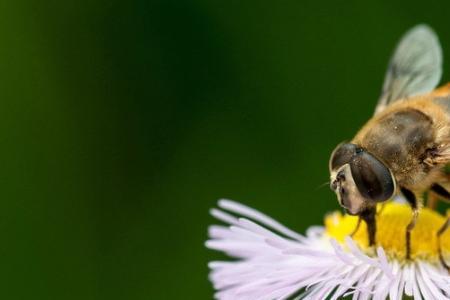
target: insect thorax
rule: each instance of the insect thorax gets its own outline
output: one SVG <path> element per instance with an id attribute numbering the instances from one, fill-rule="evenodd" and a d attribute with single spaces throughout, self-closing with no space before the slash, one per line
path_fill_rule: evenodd
<path id="1" fill-rule="evenodd" d="M 399 184 L 407 186 L 411 185 L 421 177 L 426 176 L 426 166 L 423 162 L 427 152 L 433 145 L 434 137 L 432 120 L 425 114 L 417 110 L 408 108 L 403 110 L 393 112 L 384 116 L 373 125 L 361 139 L 361 146 L 381 160 L 390 168 Z"/>

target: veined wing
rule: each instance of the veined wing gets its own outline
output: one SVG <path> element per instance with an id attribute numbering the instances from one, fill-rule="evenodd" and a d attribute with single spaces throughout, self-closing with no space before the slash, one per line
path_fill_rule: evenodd
<path id="1" fill-rule="evenodd" d="M 390 61 L 384 82 L 381 96 L 376 107 L 375 113 L 379 113 L 392 103 L 416 95 L 426 93 L 431 91 L 436 87 L 440 80 L 442 72 L 442 51 L 437 37 L 433 30 L 426 25 L 417 25 L 408 31 L 401 39 Z"/>

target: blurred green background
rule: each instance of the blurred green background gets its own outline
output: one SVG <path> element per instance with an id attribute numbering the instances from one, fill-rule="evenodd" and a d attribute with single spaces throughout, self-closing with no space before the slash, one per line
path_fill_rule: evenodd
<path id="1" fill-rule="evenodd" d="M 0 299 L 211 299 L 213 290 L 207 279 L 207 261 L 220 256 L 204 248 L 207 226 L 215 221 L 207 214 L 218 198 L 225 197 L 244 202 L 273 216 L 295 230 L 302 232 L 310 225 L 322 223 L 323 214 L 338 207 L 335 197 L 324 184 L 328 179 L 327 163 L 330 152 L 340 140 L 349 139 L 372 113 L 380 89 L 388 58 L 400 36 L 410 27 L 420 22 L 429 23 L 438 33 L 444 48 L 445 64 L 444 82 L 450 78 L 450 2 L 418 1 L 337 1 L 326 3 L 319 1 L 102 1 L 19 1 L 5 0 L 0 2 L 0 152 L 1 156 L 0 243 Z"/>

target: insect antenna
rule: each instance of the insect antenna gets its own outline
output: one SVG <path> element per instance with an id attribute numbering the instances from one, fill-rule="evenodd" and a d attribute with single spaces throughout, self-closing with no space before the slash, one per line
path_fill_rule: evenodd
<path id="1" fill-rule="evenodd" d="M 323 183 L 316 187 L 316 190 L 318 190 L 326 186 L 329 186 L 330 185 L 330 181 L 327 181 Z"/>

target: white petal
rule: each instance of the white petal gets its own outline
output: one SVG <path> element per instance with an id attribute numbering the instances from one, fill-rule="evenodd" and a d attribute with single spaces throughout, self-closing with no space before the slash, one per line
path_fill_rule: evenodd
<path id="1" fill-rule="evenodd" d="M 393 300 L 400 300 L 404 294 L 413 296 L 415 300 L 422 299 L 450 300 L 450 277 L 443 268 L 431 262 L 417 260 L 405 264 L 387 256 L 384 250 L 379 246 L 376 256 L 370 257 L 363 252 L 350 237 L 346 237 L 344 246 L 326 236 L 323 227 L 313 226 L 304 237 L 295 233 L 274 220 L 250 208 L 228 200 L 222 200 L 219 205 L 237 216 L 232 215 L 218 209 L 212 209 L 211 214 L 229 226 L 213 225 L 208 230 L 210 239 L 204 244 L 208 247 L 225 253 L 238 260 L 226 262 L 212 262 L 208 264 L 211 271 L 209 277 L 217 291 L 214 296 L 218 300 L 265 299 L 269 300 L 278 299 L 338 299 L 344 295 L 353 295 L 354 300 L 384 300 L 388 297 Z M 301 289 L 305 291 L 297 295 Z"/>
<path id="2" fill-rule="evenodd" d="M 273 219 L 258 211 L 254 209 L 237 202 L 230 200 L 226 199 L 222 199 L 218 201 L 218 206 L 222 208 L 230 211 L 234 213 L 242 215 L 255 220 L 287 236 L 297 240 L 302 240 L 303 238 L 301 235 L 289 229 Z"/>
<path id="3" fill-rule="evenodd" d="M 425 298 L 428 299 L 430 298 L 426 295 L 430 295 L 431 298 L 439 300 L 444 300 L 448 299 L 438 290 L 433 282 L 428 277 L 426 273 L 421 266 L 423 263 L 419 262 L 417 263 L 418 267 L 418 277 L 420 286 L 422 291 L 426 291 L 426 293 L 422 292 Z"/>

